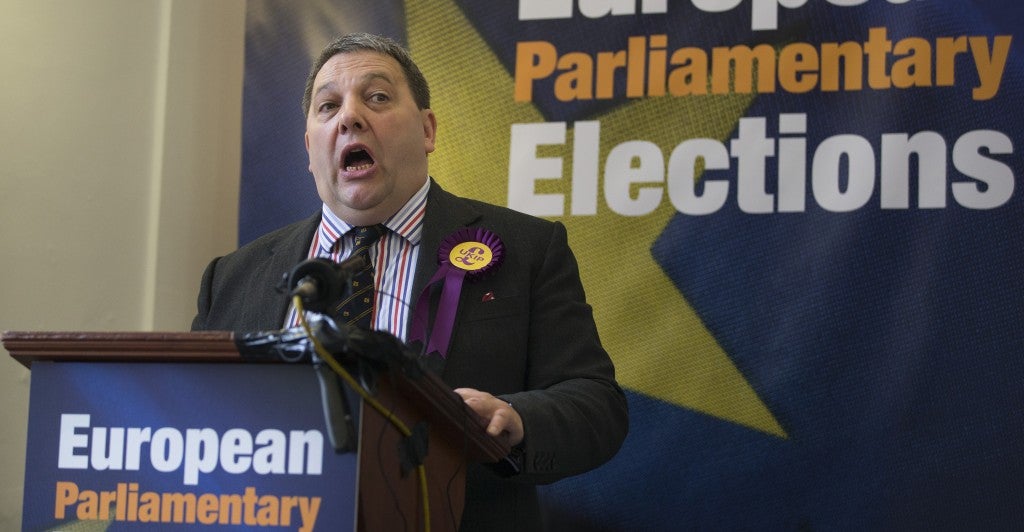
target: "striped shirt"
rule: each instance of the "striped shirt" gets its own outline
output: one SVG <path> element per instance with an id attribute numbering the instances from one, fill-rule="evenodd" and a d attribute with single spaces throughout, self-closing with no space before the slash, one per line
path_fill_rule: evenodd
<path id="1" fill-rule="evenodd" d="M 383 223 L 389 229 L 369 252 L 371 262 L 374 268 L 375 301 L 372 325 L 374 329 L 388 332 L 405 341 L 406 327 L 411 315 L 413 300 L 412 288 L 420 246 L 422 227 L 430 181 L 425 183 L 398 212 Z M 308 254 L 309 258 L 324 257 L 339 263 L 352 254 L 354 234 L 349 231 L 354 227 L 338 218 L 325 204 L 322 208 L 322 221 L 312 240 Z M 298 318 L 293 305 L 287 313 L 286 327 L 298 326 Z"/>

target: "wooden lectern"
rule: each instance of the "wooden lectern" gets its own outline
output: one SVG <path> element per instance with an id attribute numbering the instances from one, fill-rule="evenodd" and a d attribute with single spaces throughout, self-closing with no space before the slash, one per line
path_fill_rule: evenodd
<path id="1" fill-rule="evenodd" d="M 409 427 L 425 421 L 428 427 L 428 452 L 424 461 L 427 476 L 430 529 L 435 531 L 456 530 L 464 507 L 466 462 L 497 463 L 509 453 L 508 445 L 487 435 L 477 422 L 475 416 L 456 394 L 432 372 L 383 371 L 377 374 L 375 397 Z M 34 361 L 89 362 L 252 364 L 240 354 L 233 332 L 162 333 L 134 332 L 5 332 L 2 337 L 3 345 L 17 361 L 30 369 Z M 363 531 L 424 530 L 424 508 L 415 471 L 402 476 L 397 449 L 402 435 L 373 408 L 363 408 L 359 431 L 360 445 L 358 475 L 357 529 Z"/>

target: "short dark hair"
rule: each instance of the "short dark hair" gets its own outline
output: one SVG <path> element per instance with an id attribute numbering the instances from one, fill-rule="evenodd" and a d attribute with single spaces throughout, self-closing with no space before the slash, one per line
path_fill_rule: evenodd
<path id="1" fill-rule="evenodd" d="M 406 48 L 393 39 L 383 36 L 365 33 L 353 33 L 338 37 L 322 50 L 318 59 L 311 69 L 306 82 L 302 105 L 304 116 L 308 116 L 308 112 L 311 104 L 313 85 L 317 75 L 325 63 L 336 55 L 361 51 L 371 51 L 394 58 L 400 64 L 414 99 L 419 109 L 428 109 L 430 105 L 430 93 L 428 83 Z"/>

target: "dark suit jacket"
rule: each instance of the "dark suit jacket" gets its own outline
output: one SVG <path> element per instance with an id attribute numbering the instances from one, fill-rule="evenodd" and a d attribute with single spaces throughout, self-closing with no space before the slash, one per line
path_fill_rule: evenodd
<path id="1" fill-rule="evenodd" d="M 614 367 L 599 341 L 590 306 L 586 304 L 577 264 L 568 244 L 564 226 L 477 201 L 456 197 L 431 183 L 413 292 L 417 296 L 438 268 L 437 249 L 444 238 L 462 227 L 483 227 L 499 235 L 505 247 L 505 260 L 491 276 L 464 284 L 447 360 L 438 368 L 443 379 L 450 387 L 473 387 L 509 400 L 521 415 L 525 429 L 523 473 L 505 480 L 483 467 L 472 466 L 467 476 L 467 497 L 461 530 L 539 530 L 541 517 L 534 484 L 547 483 L 594 468 L 611 458 L 622 444 L 628 425 L 625 397 L 614 379 Z M 307 256 L 309 246 L 320 219 L 320 213 L 262 237 L 228 255 L 212 261 L 204 273 L 192 330 L 230 330 L 246 332 L 281 329 L 289 300 L 274 289 L 284 273 Z M 483 300 L 488 291 L 495 297 Z"/>

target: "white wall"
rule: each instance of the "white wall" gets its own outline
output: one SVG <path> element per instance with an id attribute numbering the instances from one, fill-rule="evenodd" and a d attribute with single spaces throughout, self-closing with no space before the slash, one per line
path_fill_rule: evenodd
<path id="1" fill-rule="evenodd" d="M 187 330 L 194 311 L 194 300 L 201 271 L 210 258 L 235 248 L 237 217 L 245 0 L 0 0 L 0 330 Z M 2 351 L 0 361 L 0 530 L 20 529 L 30 373 Z"/>

